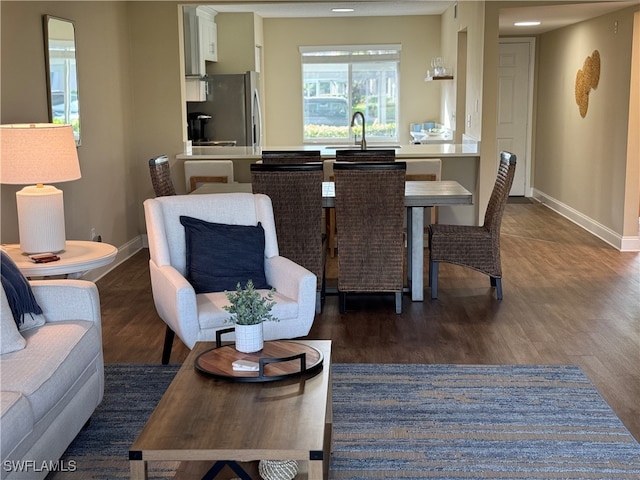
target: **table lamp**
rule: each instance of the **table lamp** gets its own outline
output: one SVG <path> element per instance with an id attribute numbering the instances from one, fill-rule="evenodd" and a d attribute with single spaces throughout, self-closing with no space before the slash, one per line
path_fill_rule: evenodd
<path id="1" fill-rule="evenodd" d="M 69 181 L 79 179 L 81 175 L 75 140 L 71 125 L 55 124 L 14 124 L 0 126 L 0 184 L 35 184 L 24 188 L 16 193 L 20 246 L 21 250 L 27 254 L 50 252 L 54 253 L 64 250 L 66 241 L 65 230 L 63 192 L 54 186 L 42 184 Z"/>

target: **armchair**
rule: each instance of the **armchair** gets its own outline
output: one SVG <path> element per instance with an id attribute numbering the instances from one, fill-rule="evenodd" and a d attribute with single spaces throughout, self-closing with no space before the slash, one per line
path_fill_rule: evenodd
<path id="1" fill-rule="evenodd" d="M 185 229 L 180 220 L 181 215 L 209 222 L 227 225 L 257 226 L 259 222 L 264 229 L 264 270 L 266 282 L 275 289 L 273 314 L 279 321 L 271 321 L 263 323 L 265 340 L 293 338 L 307 335 L 314 320 L 316 288 L 316 276 L 308 270 L 279 254 L 272 204 L 268 196 L 260 194 L 240 193 L 171 196 L 145 200 L 144 205 L 150 255 L 150 272 L 153 297 L 158 314 L 167 325 L 162 360 L 163 365 L 168 363 L 175 333 L 191 349 L 197 341 L 214 341 L 218 330 L 228 327 L 229 313 L 222 308 L 229 303 L 223 291 L 198 294 L 187 278 L 187 246 L 185 236 Z M 219 245 L 211 245 L 211 249 L 223 248 Z"/>

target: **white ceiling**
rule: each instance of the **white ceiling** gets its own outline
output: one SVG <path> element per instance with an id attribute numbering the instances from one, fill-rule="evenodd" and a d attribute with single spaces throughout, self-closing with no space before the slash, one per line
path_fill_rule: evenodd
<path id="1" fill-rule="evenodd" d="M 441 1 L 424 0 L 364 1 L 353 0 L 347 1 L 329 1 L 325 2 L 310 0 L 271 2 L 265 1 L 243 4 L 229 2 L 223 5 L 214 5 L 213 8 L 219 12 L 254 12 L 265 18 L 308 18 L 331 17 L 378 16 L 423 15 L 439 15 L 456 2 L 451 0 Z M 355 8 L 354 12 L 347 13 L 331 12 L 331 8 L 341 8 L 344 7 Z"/>
<path id="2" fill-rule="evenodd" d="M 610 13 L 639 3 L 635 1 L 619 1 L 589 2 L 577 4 L 565 5 L 527 6 L 512 8 L 505 8 L 500 10 L 499 24 L 500 34 L 504 35 L 525 34 L 539 34 Z M 515 27 L 513 22 L 535 20 L 541 21 L 541 25 L 534 27 Z"/>
<path id="3" fill-rule="evenodd" d="M 219 13 L 234 12 L 254 12 L 265 18 L 298 18 L 413 15 L 440 15 L 458 1 L 452 0 L 439 1 L 429 0 L 358 1 L 333 1 L 321 2 L 312 0 L 282 1 L 257 0 L 252 3 L 237 2 L 230 0 L 223 3 L 210 3 Z M 584 3 L 565 5 L 526 6 L 500 9 L 500 34 L 505 35 L 523 34 L 528 35 L 538 34 L 609 13 L 633 5 L 637 5 L 639 1 L 601 1 L 585 0 Z M 513 22 L 534 19 L 541 21 L 541 25 L 534 27 L 514 27 Z M 356 10 L 350 13 L 335 13 L 330 10 L 337 7 L 350 7 Z M 534 2 L 522 2 L 522 4 Z"/>

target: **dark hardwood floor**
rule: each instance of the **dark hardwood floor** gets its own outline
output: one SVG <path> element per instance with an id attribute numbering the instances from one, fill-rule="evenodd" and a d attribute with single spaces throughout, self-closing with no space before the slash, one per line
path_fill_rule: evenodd
<path id="1" fill-rule="evenodd" d="M 347 314 L 339 314 L 337 296 L 328 296 L 321 314 L 316 316 L 309 338 L 333 340 L 333 362 L 340 363 L 542 364 L 576 364 L 582 368 L 636 439 L 640 439 L 640 269 L 640 254 L 619 252 L 540 204 L 508 204 L 502 226 L 502 253 L 504 300 L 498 303 L 489 287 L 488 278 L 472 270 L 444 264 L 440 267 L 439 300 L 431 301 L 427 289 L 425 302 L 412 303 L 409 296 L 404 297 L 402 315 L 395 314 L 393 295 L 349 297 Z M 110 363 L 160 363 L 165 326 L 156 313 L 151 293 L 148 268 L 148 251 L 143 249 L 97 282 L 101 298 L 105 362 Z M 189 352 L 176 337 L 171 362 L 181 363 Z M 328 272 L 335 272 L 335 261 L 329 258 Z"/>

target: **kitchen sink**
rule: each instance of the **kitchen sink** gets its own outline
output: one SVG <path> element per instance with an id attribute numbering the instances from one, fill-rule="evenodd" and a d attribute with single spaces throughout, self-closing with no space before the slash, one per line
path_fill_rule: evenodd
<path id="1" fill-rule="evenodd" d="M 366 150 L 385 149 L 399 149 L 403 147 L 401 145 L 393 144 L 388 145 L 382 144 L 375 145 L 367 145 Z M 360 150 L 360 145 L 330 145 L 324 147 L 327 149 L 336 149 L 334 150 L 343 149 L 349 149 L 349 150 L 353 149 Z"/>

